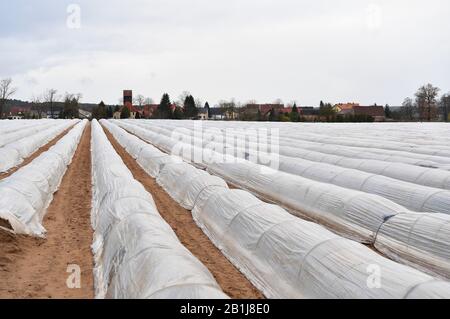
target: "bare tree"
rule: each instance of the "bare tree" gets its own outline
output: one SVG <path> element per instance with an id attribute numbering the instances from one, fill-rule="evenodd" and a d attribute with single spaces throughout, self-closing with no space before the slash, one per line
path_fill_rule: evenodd
<path id="1" fill-rule="evenodd" d="M 57 99 L 57 90 L 53 89 L 49 89 L 44 93 L 43 97 L 43 101 L 47 107 L 48 108 L 50 109 L 50 114 L 52 119 L 54 116 L 54 105 Z"/>
<path id="2" fill-rule="evenodd" d="M 195 101 L 195 106 L 199 109 L 203 108 L 204 106 L 203 102 L 200 98 L 196 98 Z"/>
<path id="3" fill-rule="evenodd" d="M 141 94 L 137 95 L 134 99 L 134 103 L 140 107 L 138 108 L 142 108 L 142 107 L 145 103 L 145 97 L 142 95 Z"/>
<path id="4" fill-rule="evenodd" d="M 190 92 L 186 91 L 182 91 L 184 92 L 179 96 L 179 99 L 180 105 L 184 105 L 186 98 L 191 95 Z"/>
<path id="5" fill-rule="evenodd" d="M 145 105 L 150 105 L 155 103 L 153 99 L 149 97 L 147 97 L 146 99 L 145 97 L 144 104 Z"/>
<path id="6" fill-rule="evenodd" d="M 75 118 L 79 117 L 79 102 L 82 97 L 81 93 L 74 94 L 66 92 L 64 99 L 64 105 L 63 114 L 60 114 L 60 117 L 67 118 Z"/>
<path id="7" fill-rule="evenodd" d="M 425 120 L 430 121 L 435 117 L 437 113 L 437 101 L 436 99 L 440 90 L 439 88 L 435 87 L 431 84 L 427 84 L 419 88 L 416 94 L 416 101 L 419 109 L 421 120 Z"/>
<path id="8" fill-rule="evenodd" d="M 12 87 L 12 81 L 11 77 L 6 79 L 2 79 L 0 82 L 0 120 L 3 116 L 3 109 L 6 104 L 8 99 L 13 95 L 16 93 L 17 89 Z"/>
<path id="9" fill-rule="evenodd" d="M 416 108 L 412 99 L 408 97 L 408 98 L 405 99 L 402 105 L 401 110 L 402 118 L 403 118 L 410 121 L 414 120 L 414 117 L 416 112 Z"/>
<path id="10" fill-rule="evenodd" d="M 42 116 L 44 106 L 41 100 L 41 97 L 33 95 L 31 99 L 32 107 L 33 110 L 37 111 L 38 117 L 39 119 L 43 117 Z"/>

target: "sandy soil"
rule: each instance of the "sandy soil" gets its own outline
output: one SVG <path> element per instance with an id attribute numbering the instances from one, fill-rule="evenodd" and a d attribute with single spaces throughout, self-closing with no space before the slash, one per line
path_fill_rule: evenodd
<path id="1" fill-rule="evenodd" d="M 0 180 L 7 177 L 11 175 L 21 168 L 29 164 L 30 163 L 41 154 L 46 151 L 51 147 L 54 145 L 65 135 L 74 127 L 72 126 L 66 130 L 62 133 L 57 136 L 52 140 L 48 143 L 40 148 L 29 157 L 24 160 L 21 164 L 16 167 L 12 168 L 6 172 L 2 173 L 0 173 Z"/>
<path id="2" fill-rule="evenodd" d="M 156 183 L 155 179 L 151 178 L 137 163 L 117 142 L 111 134 L 105 128 L 105 132 L 116 150 L 132 173 L 135 179 L 142 183 L 145 187 L 152 195 L 161 215 L 172 228 L 174 230 L 182 244 L 190 250 L 211 272 L 225 293 L 235 299 L 259 299 L 264 297 L 248 280 L 238 269 L 234 267 L 214 245 L 196 224 L 190 212 L 179 205 Z"/>
<path id="3" fill-rule="evenodd" d="M 44 225 L 48 232 L 46 240 L 14 235 L 0 231 L 0 298 L 93 298 L 93 259 L 90 248 L 92 241 L 92 232 L 90 224 L 91 196 L 90 126 L 87 126 L 72 162 L 65 175 L 59 190 L 55 194 L 44 221 Z M 67 272 L 68 265 L 77 264 L 81 270 L 81 289 L 68 289 L 66 282 L 71 274 Z M 38 152 L 41 152 L 52 145 L 48 144 Z M 57 141 L 57 137 L 53 142 Z"/>

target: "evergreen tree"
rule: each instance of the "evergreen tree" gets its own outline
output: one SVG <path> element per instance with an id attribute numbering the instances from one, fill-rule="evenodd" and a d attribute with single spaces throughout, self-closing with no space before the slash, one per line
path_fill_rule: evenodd
<path id="1" fill-rule="evenodd" d="M 297 107 L 295 102 L 292 108 L 292 112 L 290 114 L 290 118 L 291 122 L 299 122 L 300 117 L 299 114 L 298 108 Z"/>
<path id="2" fill-rule="evenodd" d="M 70 119 L 79 117 L 79 101 L 80 95 L 76 96 L 72 94 L 66 94 L 63 105 L 63 108 L 59 115 L 60 118 Z"/>
<path id="3" fill-rule="evenodd" d="M 128 107 L 124 106 L 122 109 L 120 117 L 122 118 L 120 119 L 126 119 L 130 118 L 131 114 L 130 115 L 130 111 Z"/>
<path id="4" fill-rule="evenodd" d="M 206 109 L 208 116 L 209 119 L 210 117 L 210 107 L 208 102 L 206 102 L 204 108 Z"/>
<path id="5" fill-rule="evenodd" d="M 198 109 L 197 109 L 194 97 L 191 95 L 187 95 L 184 102 L 184 113 L 187 118 L 194 119 L 198 116 Z"/>
<path id="6" fill-rule="evenodd" d="M 106 116 L 106 118 L 110 119 L 113 118 L 113 109 L 110 105 L 107 109 Z"/>
<path id="7" fill-rule="evenodd" d="M 163 94 L 163 95 L 157 110 L 157 118 L 162 119 L 167 119 L 171 118 L 172 114 L 171 109 L 171 103 L 169 95 L 167 93 Z"/>
<path id="8" fill-rule="evenodd" d="M 392 117 L 392 113 L 388 104 L 387 104 L 384 109 L 385 113 L 385 117 L 387 118 L 391 118 Z"/>
<path id="9" fill-rule="evenodd" d="M 260 110 L 258 108 L 257 117 L 257 121 L 263 121 L 264 120 Z"/>
<path id="10" fill-rule="evenodd" d="M 179 120 L 183 119 L 184 113 L 183 115 L 183 111 L 181 107 L 177 106 L 174 111 L 173 115 L 173 119 Z"/>
<path id="11" fill-rule="evenodd" d="M 277 117 L 274 109 L 272 108 L 269 112 L 268 120 L 272 122 L 275 121 L 276 121 Z"/>
<path id="12" fill-rule="evenodd" d="M 103 101 L 101 101 L 93 110 L 92 117 L 98 120 L 102 119 L 106 117 L 106 107 Z"/>

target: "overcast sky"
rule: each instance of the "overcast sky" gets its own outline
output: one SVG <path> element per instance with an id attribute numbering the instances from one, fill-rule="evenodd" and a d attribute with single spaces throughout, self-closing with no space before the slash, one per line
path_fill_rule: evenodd
<path id="1" fill-rule="evenodd" d="M 18 89 L 17 98 L 28 99 L 43 92 L 47 88 L 56 88 L 60 92 L 82 92 L 84 102 L 97 102 L 117 103 L 123 89 L 128 88 L 158 101 L 165 91 L 175 99 L 184 91 L 188 91 L 213 105 L 222 99 L 235 98 L 239 101 L 272 102 L 280 97 L 285 102 L 296 101 L 302 105 L 318 105 L 318 101 L 372 103 L 398 105 L 421 85 L 430 82 L 441 88 L 444 93 L 450 91 L 450 1 L 446 0 L 226 0 L 71 0 L 1 0 L 0 5 L 0 78 L 12 77 Z M 77 19 L 77 7 L 67 7 L 74 3 L 79 6 L 81 20 Z"/>

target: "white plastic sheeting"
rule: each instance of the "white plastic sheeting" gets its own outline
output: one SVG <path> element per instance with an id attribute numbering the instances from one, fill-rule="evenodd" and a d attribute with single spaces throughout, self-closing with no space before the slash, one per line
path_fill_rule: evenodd
<path id="1" fill-rule="evenodd" d="M 0 172 L 4 172 L 20 164 L 23 160 L 31 155 L 37 150 L 49 142 L 54 138 L 72 126 L 79 122 L 79 120 L 59 120 L 54 122 L 55 124 L 51 127 L 15 141 L 0 148 Z"/>
<path id="2" fill-rule="evenodd" d="M 14 130 L 13 132 L 3 133 L 0 132 L 0 148 L 7 144 L 11 143 L 20 139 L 34 134 L 45 129 L 55 125 L 55 122 L 52 120 L 39 120 L 41 121 L 36 121 L 35 125 L 30 126 L 26 126 L 21 129 Z"/>
<path id="3" fill-rule="evenodd" d="M 95 232 L 95 238 L 93 249 L 96 265 L 94 272 L 97 298 L 175 298 L 186 299 L 227 298 L 205 266 L 198 261 L 178 240 L 172 229 L 160 216 L 151 196 L 133 177 L 106 137 L 98 122 L 94 120 L 92 124 L 92 154 L 93 198 L 92 221 Z"/>
<path id="4" fill-rule="evenodd" d="M 168 163 L 181 163 L 182 161 L 179 157 L 171 156 L 161 152 L 159 149 L 130 134 L 124 134 L 124 130 L 110 123 L 109 121 L 101 120 L 102 125 L 106 126 L 116 139 L 127 151 L 150 176 L 154 177 L 158 176 L 163 166 Z M 140 135 L 138 136 L 146 136 L 146 131 L 143 129 L 136 128 Z M 154 133 L 152 138 L 157 137 Z"/>
<path id="5" fill-rule="evenodd" d="M 369 173 L 355 169 L 342 167 L 326 163 L 319 163 L 303 159 L 280 156 L 279 161 L 279 170 L 321 182 L 327 183 L 372 194 L 379 195 L 414 211 L 420 212 L 424 211 L 450 214 L 450 191 L 445 191 L 441 189 L 423 186 L 372 173 Z M 224 144 L 214 143 L 209 142 L 207 146 L 225 153 L 225 148 Z M 258 156 L 262 163 L 271 163 L 270 157 L 260 152 L 254 151 Z M 443 183 L 450 182 L 450 177 L 446 171 L 441 171 L 446 178 Z M 424 175 L 419 177 L 426 180 L 431 176 L 437 175 L 438 173 Z M 194 139 L 192 143 L 200 143 L 202 146 L 202 140 Z M 245 155 L 245 149 L 239 149 Z M 170 136 L 172 132 L 168 131 L 166 134 Z M 251 149 L 246 152 L 253 152 Z"/>
<path id="6" fill-rule="evenodd" d="M 328 154 L 296 148 L 295 153 L 296 157 L 283 156 L 283 161 L 289 162 L 294 161 L 298 158 L 302 158 L 310 161 L 327 163 L 343 167 L 356 169 L 360 171 L 382 175 L 392 178 L 412 183 L 430 187 L 446 189 L 450 190 L 450 172 L 445 170 L 418 166 L 409 164 L 368 159 L 360 159 Z M 281 147 L 281 153 L 285 149 L 288 147 Z"/>
<path id="7" fill-rule="evenodd" d="M 450 172 L 443 169 L 430 168 L 421 166 L 433 166 L 433 163 L 420 160 L 414 160 L 409 164 L 401 163 L 396 161 L 392 162 L 385 160 L 370 159 L 347 157 L 340 155 L 329 154 L 301 148 L 306 144 L 302 141 L 300 142 L 295 139 L 281 137 L 279 149 L 280 154 L 290 156 L 282 156 L 283 161 L 295 161 L 295 158 L 301 158 L 316 162 L 322 162 L 348 168 L 351 168 L 370 173 L 378 174 L 416 184 L 437 188 L 450 189 Z M 211 143 L 210 138 L 215 138 L 210 136 L 208 127 L 203 130 L 203 146 L 213 146 L 220 148 L 217 143 Z M 179 129 L 179 125 L 176 126 L 164 124 L 165 129 L 151 127 L 161 134 L 171 134 L 171 130 L 175 128 Z M 248 147 L 258 150 L 258 144 L 247 143 Z M 193 135 L 192 127 L 185 127 L 187 134 Z M 329 153 L 333 147 L 327 145 L 326 149 Z M 433 141 L 429 139 L 423 142 L 430 143 Z M 343 152 L 342 146 L 338 151 Z M 445 165 L 436 165 L 445 168 Z M 406 162 L 411 162 L 409 157 Z M 349 153 L 349 156 L 357 154 Z M 245 134 L 241 136 L 245 139 Z M 450 139 L 447 143 L 450 144 Z"/>
<path id="8" fill-rule="evenodd" d="M 418 134 L 417 139 L 411 139 L 416 143 L 421 144 L 415 147 L 408 147 L 403 151 L 399 151 L 386 141 L 386 136 L 396 135 L 398 123 L 384 127 L 380 125 L 369 126 L 350 124 L 345 125 L 327 124 L 314 125 L 302 124 L 277 123 L 219 122 L 203 122 L 206 131 L 211 128 L 220 132 L 230 128 L 244 130 L 248 132 L 254 129 L 279 129 L 279 137 L 280 154 L 288 156 L 297 157 L 297 148 L 342 156 L 351 158 L 370 159 L 393 162 L 397 162 L 428 167 L 447 169 L 450 163 L 450 158 L 444 155 L 448 153 L 450 140 L 446 139 L 433 147 L 439 151 L 445 149 L 445 154 L 433 151 L 431 153 L 439 155 L 427 155 L 428 151 L 416 153 L 416 150 L 422 148 L 424 144 L 428 146 L 445 134 L 446 128 L 448 132 L 448 125 L 432 124 L 429 135 L 426 139 Z M 368 127 L 374 131 L 383 133 L 376 136 L 376 140 L 367 143 L 375 147 L 364 146 L 360 143 L 353 144 L 351 137 L 346 138 L 347 132 L 355 128 L 358 136 L 368 136 Z M 191 130 L 195 126 L 190 122 L 186 121 L 179 125 L 175 120 L 156 125 L 162 128 L 172 129 L 181 126 Z M 405 129 L 408 137 L 411 138 L 417 131 L 423 133 L 423 127 L 409 124 Z M 333 144 L 334 136 L 338 136 L 342 143 Z M 142 121 L 153 126 L 158 121 Z M 311 137 L 310 130 L 317 133 Z M 389 134 L 384 133 L 390 130 Z M 387 149 L 383 148 L 387 144 Z"/>
<path id="9" fill-rule="evenodd" d="M 41 119 L 39 120 L 0 120 L 0 134 L 3 135 L 9 134 L 15 132 L 37 125 L 41 124 L 45 122 L 53 121 L 54 120 Z"/>
<path id="10" fill-rule="evenodd" d="M 48 151 L 43 153 L 29 164 L 23 167 L 10 176 L 0 181 L 0 218 L 9 222 L 12 228 L 15 233 L 37 236 L 44 236 L 45 230 L 42 225 L 42 221 L 47 209 L 53 198 L 53 193 L 56 192 L 76 149 L 84 129 L 86 125 L 87 121 L 83 121 L 79 123 L 53 146 Z"/>
<path id="11" fill-rule="evenodd" d="M 245 191 L 228 189 L 225 185 L 210 185 L 200 188 L 188 182 L 205 173 L 185 163 L 171 163 L 164 166 L 157 180 L 180 204 L 184 200 L 180 194 L 192 192 L 194 199 L 193 217 L 198 224 L 215 244 L 267 297 L 274 298 L 410 298 L 450 298 L 450 283 L 437 281 L 433 278 L 407 266 L 401 265 L 382 257 L 363 245 L 343 238 L 330 232 L 321 226 L 296 218 L 278 206 L 265 203 Z M 381 274 L 382 282 L 372 281 L 373 272 Z M 114 128 L 117 135 L 128 135 L 125 131 Z"/>
<path id="12" fill-rule="evenodd" d="M 322 224 L 345 237 L 364 243 L 375 244 L 379 230 L 384 223 L 389 220 L 396 221 L 392 217 L 400 214 L 416 216 L 413 212 L 382 197 L 318 182 L 298 176 L 268 169 L 262 172 L 261 166 L 247 161 L 232 161 L 205 165 L 209 171 L 223 177 L 232 183 L 242 188 L 250 190 L 269 200 L 274 201 L 287 208 L 300 217 L 306 217 Z M 450 215 L 421 213 L 422 216 L 434 216 L 429 218 L 428 227 L 423 230 L 422 242 L 412 241 L 396 228 L 390 228 L 385 236 L 392 236 L 390 243 L 397 243 L 389 246 L 390 254 L 387 249 L 382 250 L 389 256 L 408 263 L 416 263 L 420 267 L 430 273 L 446 278 L 450 278 L 450 258 L 446 258 L 450 251 L 450 241 L 444 236 L 435 236 L 436 229 L 444 229 L 450 222 Z M 184 187 L 181 193 L 177 193 L 177 185 L 183 182 L 183 171 L 193 180 L 199 173 L 193 174 L 194 169 L 188 168 L 179 166 L 177 170 L 169 166 L 161 171 L 158 180 L 162 182 L 171 196 L 178 200 L 183 196 L 192 197 Z M 159 136 L 157 146 L 165 149 L 172 144 Z M 126 123 L 125 128 L 140 135 L 141 131 Z M 150 142 L 154 142 L 151 133 L 142 136 Z M 189 144 L 184 146 L 189 155 L 192 148 Z M 435 266 L 434 259 L 441 260 L 439 268 Z M 199 187 L 209 185 L 199 180 Z M 123 122 L 114 122 L 122 126 Z M 114 130 L 118 131 L 114 126 L 110 124 Z"/>
<path id="13" fill-rule="evenodd" d="M 376 249 L 394 260 L 400 260 L 405 263 L 412 265 L 424 271 L 436 274 L 443 278 L 450 278 L 450 270 L 449 266 L 450 254 L 450 220 L 447 215 L 437 214 L 413 214 L 400 214 L 393 217 L 381 225 L 375 244 Z"/>
<path id="14" fill-rule="evenodd" d="M 266 204 L 245 191 L 224 189 L 220 191 L 214 190 L 202 193 L 193 211 L 193 216 L 212 240 L 252 281 L 267 297 L 274 298 L 405 298 L 411 290 L 418 286 L 434 282 L 434 278 L 408 267 L 394 262 L 383 257 L 361 244 L 337 236 L 320 226 L 294 217 L 277 206 Z M 436 296 L 447 299 L 450 295 L 450 283 L 443 283 L 437 291 L 425 289 L 418 298 Z M 371 282 L 373 271 L 380 273 L 382 282 L 378 287 L 377 282 Z"/>
<path id="15" fill-rule="evenodd" d="M 367 173 L 356 169 L 345 168 L 334 165 L 323 163 L 319 163 L 307 160 L 281 157 L 279 163 L 279 169 L 282 171 L 318 181 L 332 184 L 351 189 L 359 190 L 368 193 L 379 195 L 414 211 L 419 212 L 423 211 L 450 214 L 450 191 L 441 189 L 423 186 L 402 181 L 384 176 L 371 173 Z"/>

